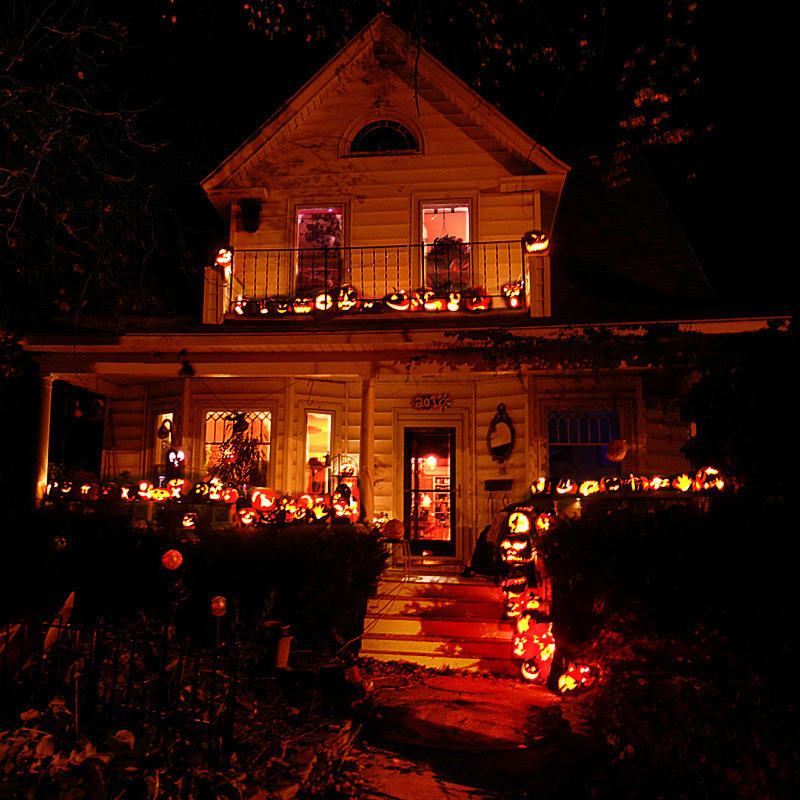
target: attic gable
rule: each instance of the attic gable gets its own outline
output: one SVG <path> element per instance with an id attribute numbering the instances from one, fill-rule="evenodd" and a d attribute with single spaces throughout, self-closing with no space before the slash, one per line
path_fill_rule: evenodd
<path id="1" fill-rule="evenodd" d="M 511 175 L 550 175 L 562 181 L 569 168 L 540 146 L 412 40 L 382 13 L 356 36 L 339 53 L 221 165 L 203 181 L 203 188 L 212 196 L 226 193 L 244 185 L 257 185 L 254 175 L 262 164 L 320 110 L 327 107 L 329 111 L 334 98 L 352 89 L 354 82 L 372 79 L 372 108 L 391 107 L 393 96 L 386 86 L 401 87 L 415 99 L 408 115 L 419 114 L 422 103 L 438 113 Z"/>

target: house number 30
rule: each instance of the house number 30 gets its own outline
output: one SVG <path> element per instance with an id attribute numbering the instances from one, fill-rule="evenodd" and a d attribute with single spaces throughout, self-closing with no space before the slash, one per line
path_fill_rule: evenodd
<path id="1" fill-rule="evenodd" d="M 417 394 L 413 396 L 411 402 L 412 408 L 422 410 L 447 409 L 451 406 L 452 398 L 446 392 L 441 394 Z"/>

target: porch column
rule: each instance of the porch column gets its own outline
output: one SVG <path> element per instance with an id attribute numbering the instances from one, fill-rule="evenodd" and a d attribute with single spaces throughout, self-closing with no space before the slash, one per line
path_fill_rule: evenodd
<path id="1" fill-rule="evenodd" d="M 367 523 L 371 523 L 374 513 L 373 475 L 374 469 L 374 456 L 375 452 L 374 441 L 375 405 L 375 379 L 374 375 L 362 381 L 361 419 L 360 432 L 359 461 L 359 478 L 362 513 L 362 517 Z"/>
<path id="2" fill-rule="evenodd" d="M 37 506 L 41 504 L 45 496 L 48 480 L 49 443 L 50 433 L 50 424 L 53 382 L 54 378 L 50 375 L 41 377 L 38 433 L 35 466 L 36 473 L 35 502 Z"/>

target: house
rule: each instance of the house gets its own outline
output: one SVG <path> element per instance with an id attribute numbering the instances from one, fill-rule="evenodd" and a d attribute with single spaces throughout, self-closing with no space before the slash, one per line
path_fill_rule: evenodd
<path id="1" fill-rule="evenodd" d="M 609 328 L 653 322 L 672 322 L 688 330 L 716 332 L 758 327 L 760 320 L 723 320 L 708 313 L 710 292 L 697 262 L 645 168 L 633 167 L 629 187 L 613 195 L 598 181 L 598 159 L 575 153 L 575 170 L 524 133 L 382 15 L 378 16 L 201 184 L 230 229 L 229 244 L 206 269 L 202 324 L 190 329 L 29 337 L 27 347 L 40 364 L 43 388 L 37 453 L 40 497 L 46 492 L 48 464 L 63 460 L 49 427 L 54 402 L 88 422 L 93 402 L 102 424 L 102 478 L 167 476 L 169 454 L 182 447 L 187 478 L 202 479 L 237 425 L 259 441 L 259 456 L 247 482 L 287 495 L 330 493 L 343 478 L 359 488 L 364 513 L 402 520 L 413 549 L 451 563 L 464 563 L 497 504 L 520 498 L 535 477 L 680 473 L 688 467 L 680 449 L 691 433 L 677 402 L 680 389 L 650 368 L 590 369 L 479 369 L 476 361 L 445 366 L 455 333 L 495 331 L 548 338 L 589 325 Z"/>

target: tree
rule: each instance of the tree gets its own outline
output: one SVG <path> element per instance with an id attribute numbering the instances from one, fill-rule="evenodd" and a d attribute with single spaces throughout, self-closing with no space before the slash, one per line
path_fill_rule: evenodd
<path id="1" fill-rule="evenodd" d="M 93 16 L 84 2 L 55 0 L 47 4 L 15 4 L 6 10 L 0 43 L 0 251 L 0 323 L 10 328 L 51 313 L 76 314 L 94 310 L 124 314 L 152 308 L 158 302 L 150 268 L 159 252 L 156 202 L 153 187 L 140 179 L 141 160 L 153 149 L 136 137 L 136 114 L 121 107 L 109 78 L 110 66 L 125 44 L 125 29 L 116 23 Z"/>

